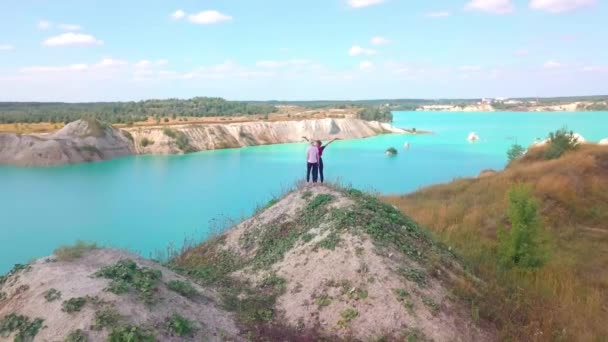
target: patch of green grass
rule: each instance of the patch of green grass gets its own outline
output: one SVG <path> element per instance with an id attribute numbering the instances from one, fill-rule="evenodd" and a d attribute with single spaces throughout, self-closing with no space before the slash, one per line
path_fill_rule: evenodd
<path id="1" fill-rule="evenodd" d="M 263 279 L 260 285 L 262 288 L 266 289 L 270 288 L 275 291 L 281 292 L 281 293 L 285 291 L 286 287 L 286 281 L 285 279 L 280 277 L 273 273 Z"/>
<path id="2" fill-rule="evenodd" d="M 315 235 L 310 233 L 304 233 L 301 237 L 304 242 L 307 243 L 314 239 Z"/>
<path id="3" fill-rule="evenodd" d="M 201 255 L 197 255 L 191 260 L 187 260 L 170 265 L 170 267 L 176 271 L 187 275 L 206 285 L 229 285 L 230 281 L 227 276 L 232 272 L 242 266 L 240 259 L 234 254 L 225 250 L 218 250 L 217 246 L 209 245 L 205 245 Z"/>
<path id="4" fill-rule="evenodd" d="M 328 306 L 331 304 L 332 300 L 329 296 L 328 294 L 323 294 L 315 299 L 315 304 L 317 305 L 319 309 L 323 307 Z"/>
<path id="5" fill-rule="evenodd" d="M 118 261 L 115 265 L 106 266 L 94 274 L 97 277 L 104 278 L 113 280 L 107 290 L 116 294 L 120 294 L 124 293 L 130 289 L 134 289 L 138 294 L 141 300 L 148 304 L 154 303 L 156 299 L 155 296 L 158 290 L 157 286 L 162 276 L 161 271 L 144 267 L 139 267 L 133 260 L 126 259 Z"/>
<path id="6" fill-rule="evenodd" d="M 342 328 L 346 328 L 351 321 L 352 321 L 359 316 L 359 312 L 356 309 L 352 308 L 348 308 L 340 313 L 340 315 L 342 319 L 338 321 L 338 326 Z"/>
<path id="7" fill-rule="evenodd" d="M 328 194 L 319 194 L 310 202 L 307 204 L 306 211 L 311 211 L 313 212 L 323 206 L 332 201 L 334 197 L 332 195 Z"/>
<path id="8" fill-rule="evenodd" d="M 64 340 L 64 342 L 86 342 L 89 340 L 88 337 L 84 331 L 80 329 L 78 329 L 69 333 L 67 337 Z"/>
<path id="9" fill-rule="evenodd" d="M 393 290 L 397 298 L 397 300 L 401 302 L 404 306 L 410 313 L 413 312 L 414 305 L 412 301 L 411 302 L 411 297 L 407 290 L 400 288 Z"/>
<path id="10" fill-rule="evenodd" d="M 163 133 L 167 136 L 174 139 L 177 138 L 177 131 L 174 130 L 170 128 L 166 127 L 164 128 L 163 129 Z"/>
<path id="11" fill-rule="evenodd" d="M 440 308 L 438 304 L 431 298 L 427 296 L 423 296 L 422 299 L 422 301 L 425 305 L 431 312 L 433 315 L 437 315 L 439 312 Z"/>
<path id="12" fill-rule="evenodd" d="M 185 337 L 192 336 L 196 330 L 195 324 L 191 321 L 178 314 L 173 314 L 168 320 L 167 325 L 167 329 L 172 333 L 180 337 Z"/>
<path id="13" fill-rule="evenodd" d="M 98 330 L 96 331 L 102 330 L 105 328 L 111 328 L 116 326 L 122 318 L 118 311 L 112 307 L 105 307 L 95 312 L 94 322 L 91 327 L 92 330 Z"/>
<path id="14" fill-rule="evenodd" d="M 140 144 L 144 148 L 155 143 L 154 140 L 150 139 L 146 137 L 145 137 L 141 139 Z"/>
<path id="15" fill-rule="evenodd" d="M 335 231 L 331 231 L 328 235 L 327 237 L 326 237 L 317 244 L 317 247 L 330 250 L 335 250 L 336 246 L 337 247 L 341 240 L 340 236 Z"/>
<path id="16" fill-rule="evenodd" d="M 123 325 L 125 326 L 120 326 L 113 329 L 108 337 L 108 342 L 154 342 L 155 340 L 154 335 L 150 332 L 140 327 L 131 325 Z"/>
<path id="17" fill-rule="evenodd" d="M 258 238 L 259 245 L 254 258 L 253 263 L 256 268 L 265 268 L 283 259 L 285 253 L 293 247 L 303 232 L 304 228 L 292 222 L 282 223 L 284 224 L 270 226 L 263 230 Z"/>
<path id="18" fill-rule="evenodd" d="M 69 313 L 79 312 L 83 308 L 87 301 L 87 299 L 83 297 L 75 297 L 65 301 L 62 304 L 62 311 Z"/>
<path id="19" fill-rule="evenodd" d="M 313 193 L 309 190 L 304 192 L 303 191 L 301 198 L 305 200 L 306 200 L 312 197 Z"/>
<path id="20" fill-rule="evenodd" d="M 33 320 L 26 316 L 13 313 L 0 319 L 0 337 L 7 338 L 12 334 L 16 332 L 13 340 L 19 342 L 22 341 L 33 341 L 43 324 L 44 319 L 37 318 Z"/>
<path id="21" fill-rule="evenodd" d="M 413 268 L 399 268 L 398 272 L 407 279 L 417 284 L 421 287 L 425 287 L 427 284 L 427 278 L 426 273 L 422 270 L 417 269 Z"/>
<path id="22" fill-rule="evenodd" d="M 47 301 L 47 302 L 51 302 L 57 300 L 61 298 L 61 292 L 53 288 L 52 288 L 47 291 L 46 291 L 44 296 Z"/>
<path id="23" fill-rule="evenodd" d="M 173 291 L 185 297 L 190 299 L 195 298 L 198 294 L 198 293 L 191 283 L 185 281 L 177 280 L 171 280 L 167 285 L 168 288 Z"/>
<path id="24" fill-rule="evenodd" d="M 82 241 L 77 241 L 74 245 L 70 246 L 63 246 L 58 248 L 54 251 L 54 255 L 56 256 L 59 261 L 72 261 L 81 258 L 86 252 L 99 248 L 95 243 L 89 243 Z"/>

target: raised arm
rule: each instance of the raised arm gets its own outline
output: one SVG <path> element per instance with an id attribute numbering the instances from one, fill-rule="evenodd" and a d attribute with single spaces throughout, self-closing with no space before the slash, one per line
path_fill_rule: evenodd
<path id="1" fill-rule="evenodd" d="M 327 146 L 333 142 L 337 140 L 341 140 L 339 138 L 335 138 L 325 144 L 324 146 L 326 147 Z"/>

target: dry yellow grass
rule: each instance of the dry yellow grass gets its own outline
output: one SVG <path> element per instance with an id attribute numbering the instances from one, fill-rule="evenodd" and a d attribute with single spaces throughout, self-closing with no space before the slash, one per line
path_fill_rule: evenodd
<path id="1" fill-rule="evenodd" d="M 438 237 L 459 252 L 485 284 L 479 292 L 480 297 L 470 296 L 474 310 L 478 307 L 480 316 L 496 323 L 503 338 L 511 340 L 554 341 L 608 341 L 608 147 L 587 145 L 556 160 L 548 161 L 541 160 L 542 150 L 536 149 L 498 174 L 475 179 L 461 179 L 448 184 L 430 187 L 408 195 L 391 197 L 385 199 L 435 232 Z M 496 266 L 496 235 L 498 227 L 506 224 L 507 190 L 518 182 L 531 185 L 540 203 L 545 229 L 550 237 L 551 254 L 549 263 L 538 272 L 504 271 Z M 476 290 L 460 287 L 461 295 L 469 295 Z"/>

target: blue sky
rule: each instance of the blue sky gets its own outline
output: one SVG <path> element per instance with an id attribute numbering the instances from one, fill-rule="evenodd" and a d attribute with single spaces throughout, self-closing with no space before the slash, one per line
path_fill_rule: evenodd
<path id="1" fill-rule="evenodd" d="M 212 0 L 140 1 L 25 0 L 2 2 L 0 14 L 0 101 L 102 101 L 201 96 L 218 96 L 238 100 L 300 100 L 329 99 L 499 97 L 585 95 L 608 94 L 608 51 L 606 44 L 608 33 L 608 4 L 603 0 L 309 0 Z"/>

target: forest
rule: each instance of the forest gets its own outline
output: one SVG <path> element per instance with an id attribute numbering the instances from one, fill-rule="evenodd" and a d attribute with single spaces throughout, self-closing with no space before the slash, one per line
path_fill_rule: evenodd
<path id="1" fill-rule="evenodd" d="M 112 123 L 126 123 L 144 121 L 150 117 L 162 118 L 167 117 L 199 117 L 222 116 L 235 116 L 260 114 L 264 115 L 276 112 L 277 108 L 273 104 L 235 101 L 228 101 L 221 98 L 199 97 L 186 100 L 178 99 L 156 100 L 149 100 L 134 102 L 67 103 L 5 102 L 0 104 L 0 123 L 35 123 L 39 122 L 66 123 L 85 117 L 93 117 L 102 121 Z"/>

